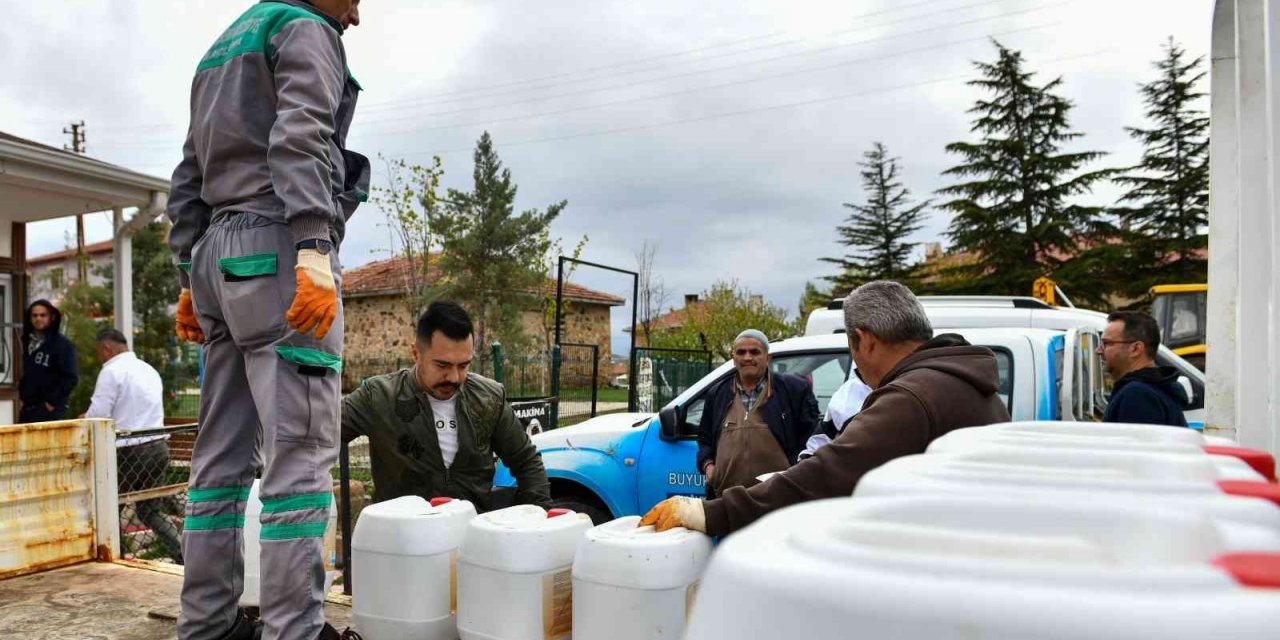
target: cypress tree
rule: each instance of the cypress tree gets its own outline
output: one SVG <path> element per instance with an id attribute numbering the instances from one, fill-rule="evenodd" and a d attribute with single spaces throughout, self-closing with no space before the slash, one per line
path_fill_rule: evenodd
<path id="1" fill-rule="evenodd" d="M 908 242 L 908 238 L 922 227 L 922 219 L 929 202 L 912 205 L 908 189 L 901 184 L 899 159 L 891 157 L 883 143 L 875 142 L 859 164 L 865 199 L 860 204 L 846 203 L 842 205 L 850 211 L 844 224 L 836 227 L 843 245 L 853 250 L 842 257 L 820 259 L 840 266 L 841 272 L 837 275 L 823 278 L 833 284 L 833 292 L 842 295 L 865 282 L 882 279 L 907 280 L 911 274 L 910 254 L 916 243 Z"/>
<path id="2" fill-rule="evenodd" d="M 947 144 L 947 151 L 960 157 L 961 163 L 943 173 L 960 181 L 938 192 L 953 199 L 938 206 L 954 214 L 948 233 L 954 248 L 973 254 L 977 259 L 957 265 L 948 280 L 969 293 L 1027 295 L 1035 278 L 1055 271 L 1078 252 L 1082 240 L 1109 235 L 1111 228 L 1104 219 L 1104 209 L 1071 202 L 1074 197 L 1089 193 L 1097 182 L 1111 176 L 1112 170 L 1085 171 L 1085 167 L 1105 155 L 1097 151 L 1067 152 L 1063 147 L 1083 135 L 1070 129 L 1069 114 L 1073 103 L 1056 93 L 1063 83 L 1060 77 L 1041 85 L 1034 82 L 1034 72 L 1026 71 L 1022 54 L 994 42 L 998 54 L 995 62 L 975 62 L 981 77 L 968 83 L 985 93 L 969 111 L 973 116 L 971 131 L 978 136 L 978 141 Z M 1082 292 L 1093 289 L 1094 282 L 1063 282 L 1065 290 Z"/>

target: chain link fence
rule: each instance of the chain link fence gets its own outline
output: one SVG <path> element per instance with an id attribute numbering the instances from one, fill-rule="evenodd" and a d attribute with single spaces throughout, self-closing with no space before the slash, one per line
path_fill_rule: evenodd
<path id="1" fill-rule="evenodd" d="M 191 449 L 197 428 L 195 423 L 117 433 L 117 471 L 121 549 L 122 557 L 129 559 L 152 560 L 181 564 L 181 534 L 186 505 Z"/>

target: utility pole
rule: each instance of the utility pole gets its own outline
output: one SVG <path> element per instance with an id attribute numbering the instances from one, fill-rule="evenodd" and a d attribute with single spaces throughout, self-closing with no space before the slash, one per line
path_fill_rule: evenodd
<path id="1" fill-rule="evenodd" d="M 70 123 L 69 128 L 64 128 L 63 133 L 71 136 L 71 145 L 64 145 L 64 149 L 80 154 L 85 153 L 85 124 L 83 120 L 78 123 Z"/>
<path id="2" fill-rule="evenodd" d="M 77 274 L 79 283 L 87 280 L 87 258 L 84 251 L 84 225 L 83 214 L 77 214 Z M 71 136 L 71 145 L 64 145 L 64 149 L 80 154 L 85 154 L 85 124 L 83 120 L 78 123 L 70 123 L 69 128 L 64 128 L 63 133 Z"/>

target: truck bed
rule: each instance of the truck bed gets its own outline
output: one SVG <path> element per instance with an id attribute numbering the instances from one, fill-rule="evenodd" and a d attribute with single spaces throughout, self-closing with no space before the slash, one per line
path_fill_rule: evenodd
<path id="1" fill-rule="evenodd" d="M 175 625 L 182 581 L 180 570 L 149 569 L 127 564 L 91 562 L 0 581 L 0 638 L 19 640 L 169 640 L 177 638 Z M 331 624 L 341 630 L 350 624 L 351 612 L 349 607 L 332 601 L 326 604 L 326 616 Z"/>

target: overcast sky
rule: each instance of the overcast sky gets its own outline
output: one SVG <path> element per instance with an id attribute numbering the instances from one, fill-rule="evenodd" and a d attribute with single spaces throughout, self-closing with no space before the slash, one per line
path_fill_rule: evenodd
<path id="1" fill-rule="evenodd" d="M 363 24 L 344 36 L 352 71 L 365 88 L 348 145 L 376 160 L 378 154 L 424 164 L 441 154 L 447 186 L 469 189 L 473 143 L 486 128 L 520 188 L 517 208 L 541 207 L 565 198 L 570 204 L 552 229 L 570 245 L 586 233 L 584 259 L 634 269 L 634 254 L 646 238 L 660 245 L 656 267 L 675 303 L 721 279 L 733 279 L 793 314 L 804 283 L 831 272 L 817 257 L 839 255 L 832 230 L 847 214 L 840 204 L 861 198 L 856 162 L 875 140 L 904 162 L 904 183 L 922 200 L 947 182 L 939 174 L 954 163 L 943 145 L 969 138 L 966 112 L 977 94 L 963 82 L 973 75 L 971 61 L 993 58 L 992 37 L 1023 52 L 1042 82 L 1062 74 L 1075 128 L 1086 134 L 1076 148 L 1106 151 L 1117 166 L 1134 162 L 1139 152 L 1122 128 L 1143 123 L 1136 84 L 1149 80 L 1165 39 L 1172 36 L 1194 56 L 1207 54 L 1212 3 L 1208 0 L 648 0 L 363 0 Z M 0 130 L 61 146 L 66 122 L 85 120 L 90 155 L 165 178 L 180 157 L 192 70 L 211 42 L 250 3 L 239 0 L 65 0 L 57 2 L 0 1 L 11 7 L 0 35 Z M 341 252 L 348 268 L 392 254 L 382 212 L 368 205 L 359 210 Z M 65 248 L 75 227 L 69 219 L 29 227 L 29 256 Z M 586 285 L 630 297 L 627 278 L 582 272 L 575 279 Z M 944 241 L 948 215 L 935 213 L 916 241 Z M 108 213 L 89 218 L 89 242 L 109 238 Z M 613 312 L 616 328 L 629 322 L 630 307 Z M 615 335 L 614 351 L 625 351 L 625 339 Z M 1115 194 L 1106 188 L 1093 196 L 1104 201 Z M 374 184 L 386 183 L 379 165 Z"/>

